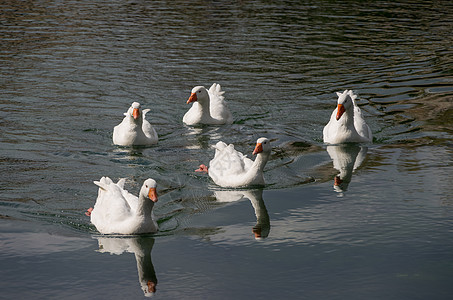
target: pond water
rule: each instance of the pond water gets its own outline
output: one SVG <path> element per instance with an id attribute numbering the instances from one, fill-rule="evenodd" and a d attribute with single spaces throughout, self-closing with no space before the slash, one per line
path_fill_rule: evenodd
<path id="1" fill-rule="evenodd" d="M 447 299 L 453 294 L 453 192 L 452 185 L 453 115 L 453 4 L 449 1 L 366 2 L 296 1 L 51 1 L 8 1 L 0 4 L 0 179 L 0 298 L 79 299 L 138 299 L 151 295 L 158 299 Z M 83 212 L 96 201 L 97 186 L 92 183 L 104 175 L 116 180 L 126 177 L 126 188 L 136 194 L 144 180 L 150 177 L 158 182 L 159 201 L 154 208 L 161 231 L 151 236 L 101 236 Z M 262 189 L 226 190 L 217 187 L 207 176 L 193 172 L 200 163 L 208 163 L 215 153 L 211 146 L 222 139 L 250 157 L 257 137 L 268 136 L 273 146 L 272 156 L 265 169 L 266 186 Z M 321 132 L 337 102 L 335 92 L 351 88 L 359 94 L 359 104 L 375 137 L 370 145 L 325 146 Z M 193 127 L 181 123 L 192 87 L 199 85 L 209 86 L 215 82 L 221 84 L 235 121 L 232 125 Z M 112 131 L 134 100 L 152 110 L 146 115 L 160 136 L 158 145 L 146 148 L 118 147 L 112 144 Z M 337 175 L 343 183 L 334 186 Z"/>

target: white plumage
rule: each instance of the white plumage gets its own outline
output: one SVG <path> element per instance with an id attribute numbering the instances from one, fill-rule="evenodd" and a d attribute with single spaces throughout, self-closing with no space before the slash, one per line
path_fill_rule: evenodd
<path id="1" fill-rule="evenodd" d="M 153 209 L 155 202 L 157 202 L 156 183 L 153 179 L 147 179 L 142 186 L 138 197 L 131 194 L 124 188 L 124 179 L 119 180 L 116 184 L 108 177 L 102 177 L 100 181 L 94 181 L 95 184 L 99 186 L 98 196 L 94 208 L 87 210 L 92 222 L 100 233 L 105 234 L 136 234 L 157 232 L 158 226 L 154 218 Z"/>
<path id="2" fill-rule="evenodd" d="M 200 166 L 200 170 L 208 171 L 209 175 L 216 184 L 223 187 L 240 187 L 258 185 L 263 185 L 265 184 L 263 172 L 265 166 L 270 157 L 271 149 L 270 141 L 266 138 L 260 138 L 258 140 L 253 154 L 258 154 L 254 162 L 246 156 L 234 149 L 234 145 L 232 144 L 228 145 L 221 141 L 215 145 L 215 155 L 209 164 L 209 169 L 202 165 Z"/>
<path id="3" fill-rule="evenodd" d="M 188 125 L 204 124 L 213 125 L 231 124 L 233 121 L 232 115 L 228 108 L 223 95 L 225 92 L 221 90 L 221 86 L 215 83 L 210 87 L 209 92 L 204 86 L 197 86 L 192 89 L 191 95 L 186 103 L 193 103 L 192 106 L 183 117 L 183 122 Z"/>
<path id="4" fill-rule="evenodd" d="M 137 102 L 133 102 L 131 106 L 126 113 L 124 113 L 125 116 L 122 122 L 118 125 L 114 127 L 113 134 L 113 143 L 122 146 L 146 146 L 156 144 L 158 141 L 158 136 L 155 130 L 149 122 L 145 118 L 146 114 L 151 110 L 149 109 L 142 110 L 140 104 Z"/>
<path id="5" fill-rule="evenodd" d="M 337 107 L 332 114 L 329 123 L 324 127 L 323 134 L 323 139 L 325 143 L 332 144 L 337 144 L 350 142 L 367 143 L 372 142 L 372 133 L 369 127 L 366 123 L 363 117 L 360 109 L 355 102 L 357 96 L 350 90 L 346 90 L 342 93 L 337 92 L 338 98 L 337 103 Z"/>

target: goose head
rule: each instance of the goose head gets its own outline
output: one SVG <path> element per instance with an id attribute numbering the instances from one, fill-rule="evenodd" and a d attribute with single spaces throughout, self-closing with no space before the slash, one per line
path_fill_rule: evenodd
<path id="1" fill-rule="evenodd" d="M 140 103 L 136 102 L 133 102 L 131 106 L 125 114 L 127 116 L 134 119 L 134 121 L 138 121 L 140 118 L 142 114 L 141 106 Z"/>
<path id="2" fill-rule="evenodd" d="M 154 203 L 158 201 L 158 199 L 156 189 L 157 185 L 156 181 L 150 178 L 151 179 L 148 179 L 144 182 L 140 191 L 140 195 L 143 195 L 144 197 L 149 199 L 154 202 Z"/>
<path id="3" fill-rule="evenodd" d="M 263 137 L 258 139 L 254 150 L 253 153 L 253 155 L 261 153 L 269 154 L 270 153 L 272 149 L 269 139 Z"/>
<path id="4" fill-rule="evenodd" d="M 202 104 L 208 101 L 209 101 L 209 96 L 208 92 L 204 86 L 197 86 L 192 89 L 191 94 L 188 100 L 187 99 L 187 104 L 197 101 L 201 103 Z"/>
<path id="5" fill-rule="evenodd" d="M 348 90 L 346 90 L 342 93 L 337 92 L 338 99 L 337 102 L 337 111 L 336 120 L 338 121 L 345 112 L 353 107 L 353 101 L 350 94 Z"/>

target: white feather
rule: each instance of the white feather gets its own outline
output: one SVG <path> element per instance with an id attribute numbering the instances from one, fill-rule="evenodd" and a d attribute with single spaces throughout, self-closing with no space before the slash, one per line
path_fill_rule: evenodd
<path id="1" fill-rule="evenodd" d="M 233 117 L 228 107 L 223 95 L 225 92 L 221 90 L 220 84 L 214 83 L 208 90 L 202 86 L 197 86 L 192 89 L 192 93 L 196 93 L 197 97 L 197 101 L 192 104 L 192 106 L 184 116 L 183 118 L 183 122 L 188 125 L 204 124 L 213 125 L 233 124 Z"/>
<path id="2" fill-rule="evenodd" d="M 350 142 L 367 143 L 372 142 L 372 133 L 369 127 L 366 123 L 359 107 L 355 101 L 357 97 L 351 90 L 346 90 L 342 93 L 336 92 L 338 97 L 337 104 L 341 104 L 345 107 L 345 111 L 338 121 L 336 120 L 338 107 L 332 112 L 330 120 L 323 130 L 323 139 L 325 143 L 332 144 L 337 144 Z"/>
<path id="3" fill-rule="evenodd" d="M 147 146 L 155 144 L 158 142 L 158 137 L 157 133 L 153 127 L 145 118 L 146 114 L 151 110 L 149 109 L 141 110 L 139 102 L 134 102 L 131 106 L 126 113 L 124 113 L 125 116 L 120 124 L 114 127 L 113 134 L 113 143 L 117 145 L 124 146 Z M 134 108 L 139 108 L 139 118 L 135 120 L 133 116 L 133 112 Z"/>
<path id="4" fill-rule="evenodd" d="M 216 150 L 214 158 L 210 161 L 208 171 L 209 175 L 215 183 L 223 187 L 239 187 L 265 184 L 263 170 L 270 156 L 271 148 L 269 140 L 265 138 L 261 138 L 257 140 L 257 144 L 261 144 L 263 151 L 257 154 L 255 161 L 253 161 L 235 149 L 233 144 L 227 145 L 223 142 L 218 142 L 215 147 Z"/>

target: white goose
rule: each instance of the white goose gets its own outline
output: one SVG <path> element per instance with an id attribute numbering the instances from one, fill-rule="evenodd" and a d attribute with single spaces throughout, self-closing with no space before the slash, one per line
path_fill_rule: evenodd
<path id="1" fill-rule="evenodd" d="M 102 177 L 100 181 L 94 181 L 95 184 L 99 186 L 98 196 L 94 208 L 89 208 L 86 214 L 91 217 L 91 221 L 100 233 L 105 234 L 126 234 L 126 235 L 156 232 L 159 229 L 154 217 L 153 208 L 156 201 L 157 203 L 156 182 L 152 179 L 147 179 L 143 184 L 138 197 L 134 196 L 124 189 L 124 179 L 119 180 L 116 184 L 108 177 Z"/>
<path id="2" fill-rule="evenodd" d="M 215 125 L 230 124 L 234 121 L 232 115 L 228 108 L 223 96 L 224 92 L 219 84 L 214 83 L 210 88 L 209 91 L 203 86 L 197 86 L 192 89 L 191 94 L 186 104 L 193 103 L 192 106 L 183 117 L 183 122 L 188 125 L 202 124 Z"/>
<path id="3" fill-rule="evenodd" d="M 113 134 L 113 143 L 117 145 L 124 146 L 146 146 L 158 143 L 158 136 L 155 130 L 149 122 L 145 119 L 146 113 L 150 111 L 150 109 L 141 110 L 141 105 L 137 102 L 133 102 L 131 106 L 126 113 L 124 113 L 125 116 L 122 122 L 118 125 L 114 127 Z"/>
<path id="4" fill-rule="evenodd" d="M 342 93 L 337 92 L 338 98 L 337 103 L 337 107 L 332 114 L 329 123 L 324 127 L 323 134 L 323 139 L 325 143 L 332 144 L 337 144 L 351 142 L 364 143 L 368 143 L 372 142 L 372 133 L 369 127 L 366 123 L 362 115 L 360 108 L 356 105 L 355 100 L 358 97 L 350 90 L 346 90 Z"/>
<path id="5" fill-rule="evenodd" d="M 218 185 L 224 187 L 233 187 L 231 188 L 266 184 L 265 183 L 263 173 L 264 168 L 271 154 L 271 149 L 270 141 L 266 138 L 259 138 L 252 155 L 258 154 L 254 162 L 235 149 L 233 144 L 227 145 L 221 141 L 215 145 L 215 155 L 209 164 L 209 171 L 207 166 L 203 165 L 196 171 L 201 172 L 207 172 L 214 182 Z"/>

